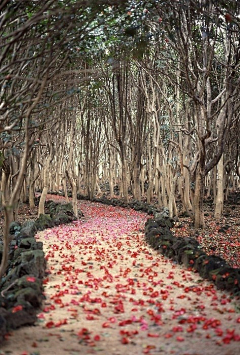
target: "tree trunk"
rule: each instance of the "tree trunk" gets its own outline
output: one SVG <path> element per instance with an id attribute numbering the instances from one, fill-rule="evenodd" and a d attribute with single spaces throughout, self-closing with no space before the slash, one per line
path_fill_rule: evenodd
<path id="1" fill-rule="evenodd" d="M 126 160 L 124 155 L 123 154 L 121 161 L 122 159 L 122 170 L 121 168 L 122 176 L 122 195 L 124 202 L 126 202 L 127 203 L 129 199 L 128 192 L 128 186 L 127 169 L 127 165 Z"/>
<path id="2" fill-rule="evenodd" d="M 204 228 L 204 208 L 203 204 L 204 190 L 204 179 L 205 177 L 203 172 L 201 168 L 200 170 L 199 165 L 198 166 L 196 170 L 195 186 L 194 195 L 194 224 L 195 228 Z"/>
<path id="3" fill-rule="evenodd" d="M 140 167 L 135 164 L 134 163 L 133 172 L 133 195 L 135 199 L 140 200 L 141 198 L 140 180 Z"/>
<path id="4" fill-rule="evenodd" d="M 31 182 L 29 186 L 29 202 L 30 210 L 33 210 L 35 207 L 35 190 L 34 188 L 35 182 Z"/>
<path id="5" fill-rule="evenodd" d="M 110 194 L 110 198 L 113 198 L 114 197 L 114 193 L 113 178 L 113 172 L 109 161 L 110 168 L 109 169 L 109 184 Z"/>
<path id="6" fill-rule="evenodd" d="M 224 171 L 223 154 L 222 156 L 218 163 L 217 168 L 217 192 L 215 206 L 215 211 L 214 215 L 216 219 L 220 219 L 222 215 L 223 211 L 224 193 Z"/>
<path id="7" fill-rule="evenodd" d="M 49 186 L 49 168 L 51 159 L 51 155 L 49 153 L 48 159 L 47 157 L 46 163 L 44 167 L 43 180 L 43 188 L 40 199 L 38 209 L 38 216 L 40 216 L 40 214 L 44 214 L 45 210 L 44 207 Z"/>
<path id="8" fill-rule="evenodd" d="M 75 178 L 67 171 L 66 170 L 66 175 L 70 183 L 72 192 L 72 201 L 73 211 L 76 217 L 78 218 L 78 208 L 77 191 L 78 191 L 77 178 Z"/>
<path id="9" fill-rule="evenodd" d="M 2 258 L 0 268 L 0 280 L 4 274 L 8 264 L 9 252 L 9 241 L 10 243 L 9 236 L 9 232 L 10 224 L 13 220 L 13 218 L 12 209 L 7 206 L 4 206 L 3 210 L 4 216 L 4 221 L 5 221 L 3 229 L 3 247 Z"/>
<path id="10" fill-rule="evenodd" d="M 177 173 L 174 177 L 173 175 L 174 174 L 170 171 L 169 178 L 169 200 L 168 204 L 169 214 L 170 217 L 177 216 L 178 214 L 177 208 L 176 206 L 175 193 L 177 177 Z M 171 166 L 170 168 L 169 170 L 171 170 Z"/>
<path id="11" fill-rule="evenodd" d="M 67 182 L 65 176 L 63 176 L 62 181 L 63 189 L 65 197 L 67 202 L 69 202 L 69 200 L 67 188 Z"/>
<path id="12" fill-rule="evenodd" d="M 190 197 L 190 182 L 189 171 L 185 168 L 183 168 L 184 186 L 183 185 L 184 192 L 184 196 L 183 201 L 185 212 L 186 210 L 189 214 L 192 210 L 192 205 Z"/>
<path id="13" fill-rule="evenodd" d="M 151 156 L 152 158 L 151 149 L 151 145 L 150 141 L 148 141 L 147 160 L 146 171 L 147 169 L 147 179 L 148 183 L 147 194 L 147 203 L 150 204 L 152 200 L 153 196 L 153 184 L 152 167 L 152 161 Z"/>

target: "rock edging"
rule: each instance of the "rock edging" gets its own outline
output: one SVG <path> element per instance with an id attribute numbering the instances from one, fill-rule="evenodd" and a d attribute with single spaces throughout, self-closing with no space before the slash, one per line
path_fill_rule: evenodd
<path id="1" fill-rule="evenodd" d="M 43 288 L 43 280 L 46 275 L 46 262 L 43 250 L 43 243 L 36 240 L 35 236 L 37 232 L 49 228 L 62 224 L 66 224 L 76 220 L 71 203 L 57 203 L 53 201 L 46 201 L 45 206 L 47 213 L 34 220 L 28 221 L 21 225 L 19 222 L 12 222 L 10 228 L 9 234 L 10 244 L 9 261 L 7 271 L 5 275 L 0 282 L 0 343 L 4 340 L 4 336 L 11 330 L 26 325 L 30 325 L 35 323 L 37 319 L 37 313 L 44 299 Z M 0 244 L 0 261 L 2 256 L 2 244 Z"/>
<path id="2" fill-rule="evenodd" d="M 121 199 L 115 198 L 109 199 L 104 194 L 101 198 L 97 198 L 95 197 L 90 201 L 95 202 L 96 202 L 119 207 L 127 208 L 131 208 L 137 211 L 141 211 L 147 213 L 149 216 L 161 211 L 154 205 L 148 204 L 148 203 L 137 200 L 134 199 L 128 202 L 125 202 Z M 78 199 L 83 199 L 87 200 L 88 198 L 82 195 L 78 195 Z"/>
<path id="3" fill-rule="evenodd" d="M 170 229 L 174 226 L 174 219 L 168 217 L 168 209 L 164 209 L 161 211 L 155 206 L 136 200 L 127 203 L 120 199 L 109 199 L 105 196 L 98 198 L 94 198 L 93 201 L 105 204 L 127 208 L 132 208 L 138 211 L 141 211 L 154 216 L 154 218 L 149 218 L 145 226 L 145 240 L 151 247 L 163 255 L 172 259 L 179 264 L 183 264 L 185 267 L 194 272 L 198 272 L 202 278 L 214 282 L 217 288 L 219 289 L 228 291 L 234 295 L 240 296 L 240 269 L 231 267 L 224 259 L 218 256 L 206 254 L 201 246 L 195 238 L 191 237 L 182 238 L 174 236 Z M 81 195 L 77 198 L 87 199 Z"/>
<path id="4" fill-rule="evenodd" d="M 174 236 L 170 229 L 174 226 L 174 221 L 163 213 L 158 213 L 153 216 L 155 217 L 148 219 L 145 225 L 145 241 L 155 250 L 179 264 L 182 264 L 190 270 L 198 273 L 204 279 L 214 282 L 217 288 L 221 290 L 225 290 L 231 292 L 233 295 L 240 296 L 240 268 L 232 268 L 225 260 L 218 256 L 206 254 L 197 240 L 191 237 L 183 238 Z"/>

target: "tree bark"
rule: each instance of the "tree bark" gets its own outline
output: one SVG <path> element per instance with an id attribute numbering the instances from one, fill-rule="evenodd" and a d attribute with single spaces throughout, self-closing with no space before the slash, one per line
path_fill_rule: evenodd
<path id="1" fill-rule="evenodd" d="M 49 186 L 49 169 L 51 160 L 51 156 L 49 153 L 49 157 L 48 155 L 45 165 L 44 163 L 43 181 L 43 188 L 40 199 L 38 209 L 38 216 L 45 213 L 45 209 L 44 207 Z"/>
<path id="2" fill-rule="evenodd" d="M 214 214 L 215 218 L 219 220 L 221 217 L 223 212 L 224 194 L 224 169 L 223 156 L 222 156 L 218 163 L 217 168 L 217 182 L 216 184 L 217 188 L 217 192 L 215 206 L 215 210 Z"/>
<path id="3" fill-rule="evenodd" d="M 204 192 L 204 188 L 205 184 L 204 183 L 205 175 L 202 168 L 198 164 L 196 171 L 194 195 L 194 224 L 195 228 L 204 228 L 205 224 L 204 219 L 204 207 L 203 202 Z"/>

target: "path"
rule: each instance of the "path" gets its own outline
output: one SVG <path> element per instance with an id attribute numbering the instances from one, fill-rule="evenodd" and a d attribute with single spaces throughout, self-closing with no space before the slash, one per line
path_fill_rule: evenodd
<path id="1" fill-rule="evenodd" d="M 23 355 L 47 355 L 56 354 L 60 355 L 95 354 L 113 355 L 132 354 L 152 354 L 207 355 L 214 354 L 235 355 L 239 353 L 240 345 L 240 318 L 236 311 L 238 303 L 235 299 L 231 300 L 228 294 L 217 291 L 212 284 L 201 280 L 199 276 L 175 264 L 159 255 L 145 244 L 143 230 L 147 215 L 138 212 L 84 201 L 80 204 L 84 215 L 84 220 L 69 225 L 51 229 L 38 234 L 38 238 L 43 241 L 50 273 L 45 282 L 46 299 L 43 311 L 39 315 L 39 320 L 36 326 L 23 328 L 15 331 L 3 345 L 0 354 Z"/>

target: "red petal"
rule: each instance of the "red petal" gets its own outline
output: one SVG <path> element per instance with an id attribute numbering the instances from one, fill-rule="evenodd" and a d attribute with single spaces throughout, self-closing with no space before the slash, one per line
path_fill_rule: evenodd
<path id="1" fill-rule="evenodd" d="M 159 334 L 155 333 L 148 333 L 148 337 L 156 338 L 159 337 Z"/>
<path id="2" fill-rule="evenodd" d="M 29 276 L 25 279 L 29 282 L 35 282 L 36 280 L 36 278 L 31 276 Z"/>
<path id="3" fill-rule="evenodd" d="M 50 322 L 47 322 L 45 326 L 46 328 L 50 328 L 54 327 L 54 322 L 52 321 L 48 321 Z"/>
<path id="4" fill-rule="evenodd" d="M 127 337 L 123 337 L 121 340 L 121 343 L 124 344 L 128 344 L 129 343 L 129 339 Z"/>
<path id="5" fill-rule="evenodd" d="M 23 306 L 22 305 L 18 305 L 14 307 L 13 306 L 12 313 L 15 313 L 23 309 Z"/>
<path id="6" fill-rule="evenodd" d="M 102 324 L 102 327 L 105 328 L 109 328 L 110 326 L 111 325 L 107 322 L 106 322 Z"/>
<path id="7" fill-rule="evenodd" d="M 181 342 L 185 340 L 183 337 L 179 336 L 175 339 L 180 342 Z"/>

